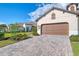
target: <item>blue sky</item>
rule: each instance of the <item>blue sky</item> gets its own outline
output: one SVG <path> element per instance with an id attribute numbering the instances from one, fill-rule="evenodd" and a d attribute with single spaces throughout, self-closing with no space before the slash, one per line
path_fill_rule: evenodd
<path id="1" fill-rule="evenodd" d="M 30 19 L 30 16 L 27 14 L 34 11 L 39 7 L 35 4 L 31 3 L 0 3 L 0 23 L 4 23 L 9 24 L 19 22 L 24 22 L 31 21 L 27 19 Z"/>
<path id="2" fill-rule="evenodd" d="M 28 22 L 28 21 L 31 21 L 33 17 L 32 17 L 33 14 L 34 16 L 36 18 L 38 15 L 36 15 L 36 13 L 39 14 L 40 13 L 41 14 L 40 12 L 40 8 L 46 5 L 46 4 L 41 4 L 41 3 L 0 3 L 0 25 L 1 23 L 3 24 L 4 23 L 4 24 L 11 24 L 11 23 L 21 23 L 21 22 Z M 63 7 L 65 4 L 62 4 Z M 45 9 L 45 8 L 42 8 L 42 9 Z M 57 6 L 59 6 L 59 4 Z M 46 8 L 48 8 L 47 6 Z M 35 12 L 35 15 L 34 12 Z M 30 13 L 30 16 L 29 13 Z M 49 5 L 50 6 L 50 5 Z M 37 10 L 37 11 L 36 10 Z M 36 11 L 36 12 L 35 11 Z M 32 13 L 32 14 L 31 14 Z"/>

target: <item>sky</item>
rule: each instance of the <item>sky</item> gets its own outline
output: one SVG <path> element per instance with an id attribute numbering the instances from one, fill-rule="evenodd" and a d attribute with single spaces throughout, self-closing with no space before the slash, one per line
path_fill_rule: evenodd
<path id="1" fill-rule="evenodd" d="M 28 13 L 32 12 L 38 8 L 39 7 L 35 4 L 31 3 L 32 4 L 24 3 L 16 3 L 18 4 L 14 3 L 5 3 L 7 4 L 3 3 L 5 4 L 1 3 L 0 4 L 0 23 L 4 23 L 8 24 L 20 22 L 24 22 L 31 21 L 27 19 L 30 19 L 30 15 L 29 17 Z"/>
<path id="2" fill-rule="evenodd" d="M 5 24 L 18 23 L 31 21 L 38 16 L 36 15 L 39 14 L 40 14 L 39 10 L 44 9 L 46 8 L 44 6 L 47 4 L 43 4 L 31 3 L 0 3 L 0 24 Z M 48 7 L 47 5 L 46 9 Z M 50 7 L 50 4 L 49 5 Z M 64 5 L 64 4 L 63 3 L 63 5 Z M 43 9 L 43 7 L 44 7 L 44 8 Z M 37 10 L 38 10 L 38 11 L 37 12 Z M 36 14 L 36 13 L 37 13 L 38 14 Z M 33 16 L 34 16 L 34 17 L 33 18 Z"/>

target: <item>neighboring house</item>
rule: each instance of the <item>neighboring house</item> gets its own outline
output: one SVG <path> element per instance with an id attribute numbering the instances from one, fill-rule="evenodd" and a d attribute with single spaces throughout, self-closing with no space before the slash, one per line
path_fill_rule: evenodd
<path id="1" fill-rule="evenodd" d="M 37 25 L 36 24 L 35 22 L 25 22 L 27 23 L 22 23 L 10 24 L 9 26 L 9 30 L 12 31 L 20 31 L 31 32 L 32 31 L 32 27 Z"/>
<path id="2" fill-rule="evenodd" d="M 23 26 L 25 29 L 25 31 L 30 32 L 32 31 L 32 27 L 35 26 L 36 28 L 36 22 L 26 22 L 28 23 L 24 23 Z"/>
<path id="3" fill-rule="evenodd" d="M 24 26 L 25 31 L 30 32 L 32 31 L 32 24 L 23 24 L 23 28 Z"/>
<path id="4" fill-rule="evenodd" d="M 23 23 L 19 23 L 15 25 L 17 26 L 17 31 L 24 31 Z"/>
<path id="5" fill-rule="evenodd" d="M 10 24 L 8 25 L 4 24 L 0 24 L 0 32 L 13 32 L 18 31 L 23 32 L 21 31 L 30 32 L 32 31 L 32 29 L 33 26 L 36 27 L 36 22 L 34 22 L 30 21 L 32 22 L 20 23 Z"/>
<path id="6" fill-rule="evenodd" d="M 70 35 L 68 36 L 73 35 L 78 35 L 79 33 L 79 19 L 78 15 L 79 17 L 79 12 L 77 11 L 79 11 L 77 7 L 78 7 L 78 4 L 74 3 L 72 3 L 67 6 L 67 10 L 61 9 L 62 8 L 57 8 L 53 7 L 51 10 L 47 11 L 44 15 L 40 17 L 36 20 L 37 22 L 37 33 L 40 34 L 44 34 L 47 35 L 45 34 L 54 35 Z"/>
<path id="7" fill-rule="evenodd" d="M 8 32 L 12 32 L 19 31 L 24 31 L 23 23 L 15 23 L 17 24 L 12 24 L 8 25 Z"/>

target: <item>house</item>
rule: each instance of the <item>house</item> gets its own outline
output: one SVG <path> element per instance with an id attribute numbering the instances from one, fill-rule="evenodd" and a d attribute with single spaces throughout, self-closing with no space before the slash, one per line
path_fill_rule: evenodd
<path id="1" fill-rule="evenodd" d="M 24 22 L 26 23 L 21 23 L 11 24 L 9 25 L 9 29 L 10 31 L 8 32 L 13 31 L 20 31 L 31 32 L 32 31 L 32 27 L 37 25 L 36 24 L 35 22 Z"/>
<path id="2" fill-rule="evenodd" d="M 25 31 L 30 32 L 32 31 L 32 28 L 33 26 L 36 27 L 36 22 L 34 22 L 30 21 L 32 22 L 27 22 L 23 24 L 23 26 L 25 29 Z"/>
<path id="3" fill-rule="evenodd" d="M 14 24 L 9 24 L 8 27 L 8 32 L 12 32 L 19 31 L 23 31 L 22 23 L 18 23 Z"/>
<path id="4" fill-rule="evenodd" d="M 66 8 L 67 10 L 59 8 L 54 7 L 52 8 L 48 11 L 42 16 L 40 17 L 36 20 L 37 24 L 37 33 L 41 35 L 41 34 L 48 35 L 46 34 L 53 35 L 70 35 L 68 36 L 74 35 L 78 35 L 79 33 L 79 11 L 78 4 L 76 3 L 72 3 L 68 4 L 68 6 Z"/>

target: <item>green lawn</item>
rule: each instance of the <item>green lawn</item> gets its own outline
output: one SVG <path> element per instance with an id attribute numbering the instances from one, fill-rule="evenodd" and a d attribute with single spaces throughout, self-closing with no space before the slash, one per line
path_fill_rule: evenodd
<path id="1" fill-rule="evenodd" d="M 72 49 L 73 51 L 73 55 L 75 56 L 79 56 L 79 42 L 71 42 Z"/>
<path id="2" fill-rule="evenodd" d="M 0 34 L 0 39 L 3 41 L 0 41 L 0 47 L 2 47 L 15 43 L 25 39 L 27 39 L 32 37 L 38 35 L 37 32 L 36 28 L 37 29 L 36 27 L 33 27 L 32 32 L 15 32 L 11 33 L 13 32 L 7 33 L 5 32 Z M 6 41 L 6 39 L 7 39 L 7 40 Z"/>
<path id="3" fill-rule="evenodd" d="M 79 56 L 79 35 L 72 35 L 70 38 L 72 48 L 73 52 L 74 57 L 75 56 Z"/>
<path id="4" fill-rule="evenodd" d="M 18 32 L 16 33 L 4 33 L 4 37 L 7 38 L 5 37 L 10 37 L 14 36 L 18 34 L 27 34 L 26 38 L 27 37 L 29 36 L 30 38 L 32 36 L 32 32 Z M 14 43 L 18 42 L 18 41 L 10 39 L 6 40 L 4 40 L 0 41 L 0 47 L 3 47 Z"/>
<path id="5" fill-rule="evenodd" d="M 3 40 L 1 41 L 0 42 L 0 47 L 3 47 L 8 45 L 11 44 L 15 43 L 17 41 L 11 40 Z"/>

